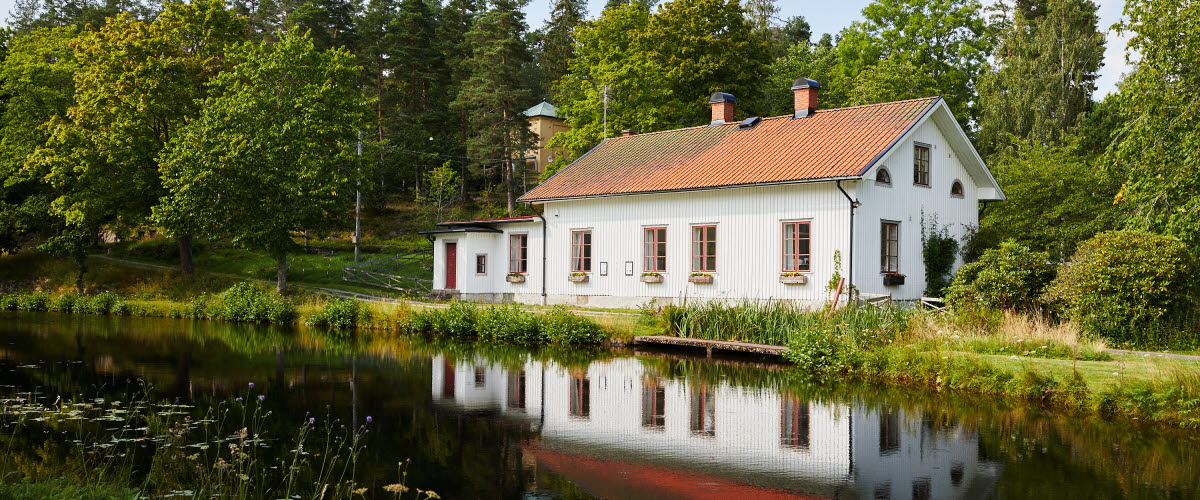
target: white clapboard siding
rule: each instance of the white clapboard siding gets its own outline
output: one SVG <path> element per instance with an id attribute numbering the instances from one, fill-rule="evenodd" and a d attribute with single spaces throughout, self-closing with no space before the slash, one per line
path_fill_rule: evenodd
<path id="1" fill-rule="evenodd" d="M 847 251 L 849 214 L 847 201 L 830 183 L 724 189 L 678 193 L 610 197 L 546 203 L 548 227 L 548 293 L 552 296 L 607 296 L 724 299 L 782 299 L 819 302 L 826 299 L 825 283 L 831 276 L 834 250 Z M 811 270 L 807 285 L 783 285 L 778 279 L 782 266 L 782 222 L 795 220 L 811 220 Z M 713 285 L 690 284 L 692 227 L 696 225 L 717 225 L 717 265 Z M 639 281 L 643 270 L 643 227 L 667 227 L 667 270 L 663 284 L 649 284 Z M 590 229 L 593 233 L 593 272 L 588 284 L 568 283 L 571 230 Z M 633 276 L 626 276 L 626 262 L 633 262 Z M 608 276 L 600 275 L 601 263 L 607 262 Z"/>
<path id="2" fill-rule="evenodd" d="M 921 222 L 923 213 L 928 227 L 936 216 L 938 227 L 947 226 L 949 234 L 961 242 L 969 227 L 975 228 L 978 224 L 978 207 L 977 182 L 971 177 L 934 122 L 930 120 L 920 125 L 878 165 L 866 174 L 857 191 L 863 205 L 857 210 L 855 252 L 856 258 L 855 283 L 861 292 L 871 294 L 891 294 L 895 300 L 918 300 L 925 288 L 924 265 L 921 246 Z M 908 275 L 903 286 L 883 287 L 881 272 L 881 224 L 883 220 L 900 221 L 900 273 Z M 913 185 L 913 149 L 915 142 L 931 146 L 930 187 Z M 880 167 L 888 167 L 892 181 L 890 186 L 877 184 L 874 180 Z M 964 184 L 964 197 L 951 197 L 951 185 L 956 179 Z"/>

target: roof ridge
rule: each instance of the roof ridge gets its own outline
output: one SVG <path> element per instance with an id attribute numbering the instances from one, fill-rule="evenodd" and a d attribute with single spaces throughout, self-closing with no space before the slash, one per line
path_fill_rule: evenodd
<path id="1" fill-rule="evenodd" d="M 939 99 L 941 96 L 930 96 L 928 97 L 916 98 L 884 102 L 842 107 L 838 108 L 820 109 L 817 111 L 827 113 L 837 111 L 844 111 L 872 107 Z M 634 137 L 645 136 L 689 130 L 721 127 L 740 124 L 740 121 L 732 121 L 717 125 L 701 125 L 641 133 L 637 133 L 630 136 L 615 136 L 604 139 L 605 141 L 609 139 L 624 139 Z M 783 118 L 790 118 L 794 115 L 785 114 L 768 117 L 761 117 L 762 120 L 771 120 Z"/>

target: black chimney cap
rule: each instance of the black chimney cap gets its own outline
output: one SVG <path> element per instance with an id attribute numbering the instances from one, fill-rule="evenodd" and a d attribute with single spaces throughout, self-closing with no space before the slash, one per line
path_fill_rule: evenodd
<path id="1" fill-rule="evenodd" d="M 822 86 L 816 81 L 802 77 L 795 80 L 790 90 L 798 90 L 802 89 L 811 88 L 818 90 L 822 90 Z"/>
<path id="2" fill-rule="evenodd" d="M 713 93 L 708 102 L 711 104 L 728 102 L 729 103 L 736 103 L 736 99 L 734 95 L 726 93 L 720 92 Z"/>

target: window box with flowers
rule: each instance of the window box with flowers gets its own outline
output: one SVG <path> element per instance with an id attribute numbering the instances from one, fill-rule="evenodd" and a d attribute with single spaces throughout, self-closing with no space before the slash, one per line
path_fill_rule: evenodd
<path id="1" fill-rule="evenodd" d="M 689 275 L 688 281 L 696 284 L 713 284 L 713 275 L 709 273 L 698 272 L 694 272 Z"/>
<path id="2" fill-rule="evenodd" d="M 905 281 L 906 275 L 898 273 L 893 272 L 883 273 L 883 282 L 884 286 L 897 286 L 904 285 Z"/>
<path id="3" fill-rule="evenodd" d="M 661 273 L 655 272 L 644 272 L 641 276 L 640 281 L 644 283 L 664 283 L 664 277 Z"/>
<path id="4" fill-rule="evenodd" d="M 572 272 L 568 277 L 568 281 L 575 283 L 587 283 L 589 280 L 589 274 L 581 272 Z"/>
<path id="5" fill-rule="evenodd" d="M 788 285 L 802 285 L 807 283 L 807 275 L 799 272 L 782 272 L 779 277 L 779 282 Z"/>
<path id="6" fill-rule="evenodd" d="M 506 281 L 510 283 L 522 283 L 526 282 L 526 275 L 521 273 L 511 272 L 506 277 Z"/>

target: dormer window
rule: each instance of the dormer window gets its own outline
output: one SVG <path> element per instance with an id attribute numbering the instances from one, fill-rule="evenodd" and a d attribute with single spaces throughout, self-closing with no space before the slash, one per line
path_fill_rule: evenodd
<path id="1" fill-rule="evenodd" d="M 930 183 L 930 146 L 922 144 L 914 144 L 914 185 L 929 187 Z"/>
<path id="2" fill-rule="evenodd" d="M 959 180 L 955 180 L 951 187 L 950 193 L 952 197 L 960 198 L 964 197 L 964 189 L 962 184 Z"/>
<path id="3" fill-rule="evenodd" d="M 886 168 L 881 168 L 877 171 L 876 180 L 875 180 L 877 184 L 890 186 L 892 182 L 891 178 L 890 173 Z"/>

